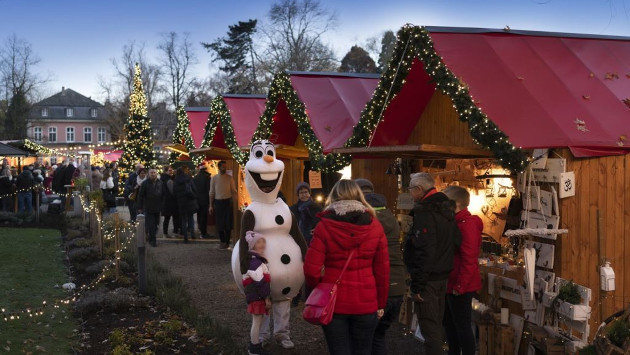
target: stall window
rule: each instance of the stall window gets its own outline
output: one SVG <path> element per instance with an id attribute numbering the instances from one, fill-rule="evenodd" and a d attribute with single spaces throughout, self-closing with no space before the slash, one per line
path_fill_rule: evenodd
<path id="1" fill-rule="evenodd" d="M 55 127 L 49 127 L 48 130 L 48 141 L 51 142 L 56 142 L 57 140 L 57 128 Z"/>

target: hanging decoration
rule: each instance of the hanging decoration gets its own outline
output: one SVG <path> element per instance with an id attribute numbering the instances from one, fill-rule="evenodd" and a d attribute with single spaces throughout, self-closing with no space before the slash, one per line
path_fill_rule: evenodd
<path id="1" fill-rule="evenodd" d="M 130 96 L 130 102 L 129 117 L 124 127 L 125 139 L 123 146 L 123 153 L 119 161 L 121 183 L 124 182 L 128 175 L 133 171 L 135 164 L 139 163 L 147 167 L 157 167 L 157 160 L 153 148 L 153 143 L 151 127 L 151 122 L 147 115 L 147 102 L 142 83 L 140 66 L 136 62 L 134 77 L 134 89 Z"/>

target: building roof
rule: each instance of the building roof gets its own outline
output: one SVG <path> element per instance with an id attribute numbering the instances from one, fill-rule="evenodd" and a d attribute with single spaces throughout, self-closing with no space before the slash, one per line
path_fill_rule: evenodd
<path id="1" fill-rule="evenodd" d="M 372 145 L 404 144 L 434 91 L 436 84 L 453 99 L 454 106 L 461 105 L 463 96 L 485 115 L 509 140 L 514 146 L 525 148 L 553 148 L 568 147 L 576 157 L 627 154 L 630 150 L 630 38 L 605 36 L 508 30 L 428 27 L 427 32 L 430 40 L 415 45 L 412 68 L 403 77 L 402 88 L 393 95 L 371 141 Z M 435 53 L 444 67 L 432 65 L 432 73 L 426 73 L 422 50 L 430 54 Z M 402 30 L 422 37 L 423 29 L 407 27 Z M 473 138 L 478 139 L 482 133 L 468 120 Z M 398 64 L 395 57 L 389 67 Z M 460 107 L 464 111 L 473 107 Z M 460 118 L 466 119 L 460 111 Z"/>
<path id="2" fill-rule="evenodd" d="M 29 155 L 30 155 L 29 152 L 24 151 L 14 147 L 8 144 L 2 143 L 0 143 L 0 157 L 25 157 Z"/>
<path id="3" fill-rule="evenodd" d="M 71 89 L 67 88 L 62 88 L 62 91 L 59 92 L 34 104 L 34 106 L 53 106 L 76 107 L 103 107 L 102 104 L 87 97 Z"/>

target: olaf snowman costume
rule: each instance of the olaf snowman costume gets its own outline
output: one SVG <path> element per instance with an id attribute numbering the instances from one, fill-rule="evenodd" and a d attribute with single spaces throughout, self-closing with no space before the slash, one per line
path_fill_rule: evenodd
<path id="1" fill-rule="evenodd" d="M 303 258 L 306 253 L 307 245 L 298 228 L 297 222 L 286 203 L 277 197 L 284 172 L 284 163 L 277 159 L 274 145 L 267 140 L 252 142 L 249 160 L 245 166 L 245 183 L 252 201 L 245 211 L 241 221 L 240 241 L 234 247 L 231 260 L 233 274 L 236 283 L 243 293 L 242 275 L 247 272 L 249 264 L 248 247 L 245 237 L 246 231 L 254 231 L 263 235 L 266 241 L 265 255 L 271 278 L 271 288 L 272 310 L 274 321 L 274 337 L 284 349 L 295 347 L 290 339 L 289 324 L 291 299 L 297 295 L 304 283 Z M 262 340 L 270 340 L 269 316 L 265 316 L 260 333 Z"/>

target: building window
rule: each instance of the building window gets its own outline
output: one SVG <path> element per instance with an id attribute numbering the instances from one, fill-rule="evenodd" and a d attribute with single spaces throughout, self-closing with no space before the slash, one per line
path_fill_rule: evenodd
<path id="1" fill-rule="evenodd" d="M 41 116 L 43 117 L 47 117 L 48 115 L 48 111 L 47 107 L 43 107 L 41 110 Z"/>
<path id="2" fill-rule="evenodd" d="M 90 110 L 90 114 L 92 118 L 96 118 L 97 116 L 97 109 L 95 108 L 91 108 Z"/>
<path id="3" fill-rule="evenodd" d="M 42 127 L 34 127 L 33 130 L 33 139 L 36 141 L 42 141 L 43 136 L 42 131 Z"/>
<path id="4" fill-rule="evenodd" d="M 97 138 L 99 143 L 101 142 L 105 142 L 106 140 L 106 129 L 103 127 L 99 127 L 97 133 Z"/>
<path id="5" fill-rule="evenodd" d="M 48 141 L 51 142 L 56 142 L 57 140 L 57 128 L 55 127 L 49 127 L 48 130 Z"/>
<path id="6" fill-rule="evenodd" d="M 66 117 L 73 117 L 73 108 L 67 108 L 65 109 Z"/>
<path id="7" fill-rule="evenodd" d="M 66 142 L 74 142 L 75 138 L 75 134 L 74 127 L 67 127 L 66 130 Z"/>
<path id="8" fill-rule="evenodd" d="M 83 135 L 84 133 L 84 142 L 91 142 L 92 140 L 92 128 L 90 127 L 85 127 L 84 130 Z"/>

